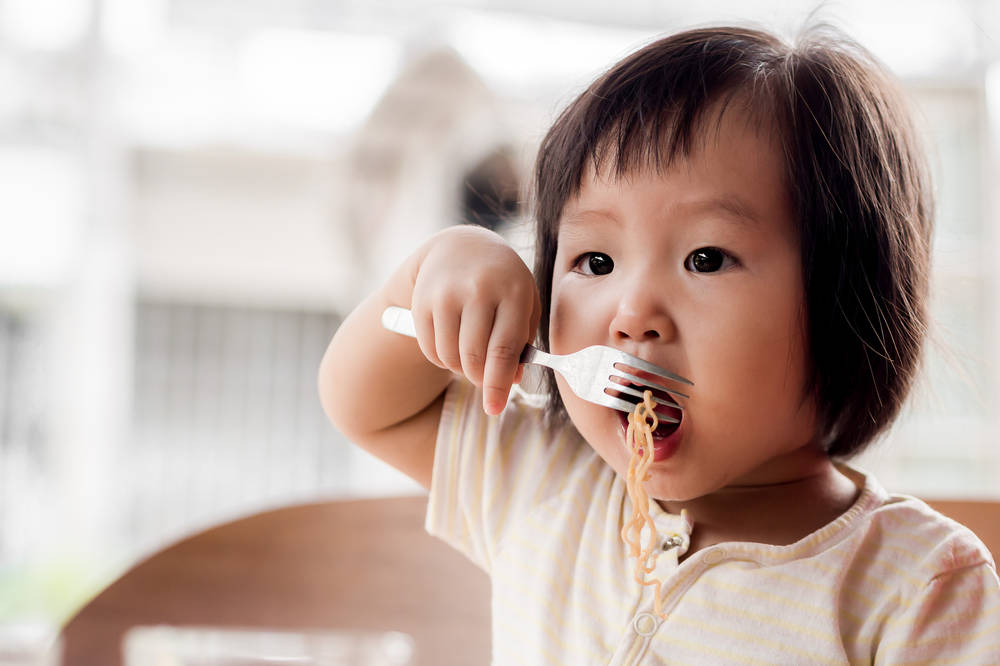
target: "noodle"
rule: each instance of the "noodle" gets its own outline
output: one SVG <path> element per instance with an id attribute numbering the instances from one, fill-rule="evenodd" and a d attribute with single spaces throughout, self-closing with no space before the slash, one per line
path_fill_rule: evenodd
<path id="1" fill-rule="evenodd" d="M 624 526 L 621 532 L 621 538 L 629 547 L 629 556 L 636 558 L 634 578 L 641 585 L 654 587 L 655 613 L 665 619 L 666 613 L 662 611 L 661 581 L 656 579 L 646 580 L 646 575 L 654 570 L 657 557 L 657 535 L 654 523 L 649 513 L 649 498 L 643 483 L 651 477 L 648 470 L 653 461 L 653 432 L 660 422 L 654 411 L 655 404 L 651 390 L 645 390 L 642 400 L 628 416 L 626 440 L 631 452 L 626 481 L 628 494 L 633 506 L 633 516 Z M 649 526 L 649 540 L 644 548 L 641 543 L 641 531 L 644 526 Z"/>

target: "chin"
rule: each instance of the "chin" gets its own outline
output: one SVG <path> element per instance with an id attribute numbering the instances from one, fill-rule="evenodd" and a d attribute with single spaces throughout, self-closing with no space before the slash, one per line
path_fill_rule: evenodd
<path id="1" fill-rule="evenodd" d="M 692 488 L 685 488 L 683 484 L 671 484 L 664 481 L 666 480 L 657 480 L 655 473 L 653 477 L 646 485 L 647 491 L 652 499 L 665 502 L 686 502 L 697 498 L 705 494 Z"/>
<path id="2" fill-rule="evenodd" d="M 686 466 L 673 470 L 656 469 L 655 465 L 650 469 L 652 476 L 646 483 L 646 488 L 650 497 L 659 501 L 680 503 L 692 501 L 716 493 L 727 485 L 729 476 L 723 474 L 699 475 L 697 470 L 690 466 Z"/>

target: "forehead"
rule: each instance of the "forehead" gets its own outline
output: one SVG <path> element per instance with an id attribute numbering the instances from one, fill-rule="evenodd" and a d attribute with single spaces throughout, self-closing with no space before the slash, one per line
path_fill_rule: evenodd
<path id="1" fill-rule="evenodd" d="M 692 215 L 706 213 L 717 214 L 741 224 L 761 223 L 774 219 L 791 221 L 792 211 L 785 160 L 778 136 L 746 113 L 730 107 L 722 113 L 707 117 L 693 136 L 689 150 L 677 153 L 671 160 L 655 162 L 648 160 L 639 161 L 622 170 L 618 159 L 587 160 L 577 191 L 564 204 L 559 226 L 574 225 L 595 212 L 629 212 L 632 198 L 641 198 L 649 206 L 660 206 L 664 211 Z"/>

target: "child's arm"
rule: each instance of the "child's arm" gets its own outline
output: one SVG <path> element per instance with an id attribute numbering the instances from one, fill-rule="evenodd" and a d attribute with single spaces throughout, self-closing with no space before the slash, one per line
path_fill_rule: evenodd
<path id="1" fill-rule="evenodd" d="M 530 271 L 513 249 L 498 235 L 478 227 L 462 226 L 439 232 L 407 259 L 380 289 L 368 297 L 345 319 L 334 336 L 322 360 L 318 380 L 320 399 L 329 419 L 352 441 L 429 488 L 437 429 L 446 388 L 457 372 L 484 389 L 484 408 L 493 415 L 503 410 L 512 384 L 520 378 L 519 357 L 524 345 L 534 339 L 540 311 L 537 289 Z M 391 305 L 412 309 L 418 340 L 384 330 L 380 324 L 382 311 Z"/>

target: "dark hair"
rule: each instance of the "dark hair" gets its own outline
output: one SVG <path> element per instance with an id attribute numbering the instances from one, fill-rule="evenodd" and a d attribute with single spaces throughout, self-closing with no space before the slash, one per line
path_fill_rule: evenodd
<path id="1" fill-rule="evenodd" d="M 894 420 L 906 398 L 919 365 L 926 329 L 932 207 L 926 164 L 899 87 L 870 53 L 831 26 L 819 25 L 805 29 L 793 46 L 755 28 L 729 27 L 693 29 L 658 40 L 628 56 L 605 73 L 563 111 L 541 143 L 535 167 L 533 194 L 537 231 L 535 275 L 541 296 L 540 344 L 548 351 L 552 277 L 560 218 L 566 201 L 578 193 L 588 161 L 595 171 L 609 167 L 618 177 L 643 166 L 664 169 L 679 155 L 689 155 L 709 109 L 741 100 L 751 118 L 773 129 L 787 162 L 786 178 L 800 233 L 808 364 L 806 392 L 816 397 L 822 441 L 831 456 L 845 457 L 860 452 Z M 565 410 L 550 371 L 545 378 L 550 417 L 565 418 Z"/>

